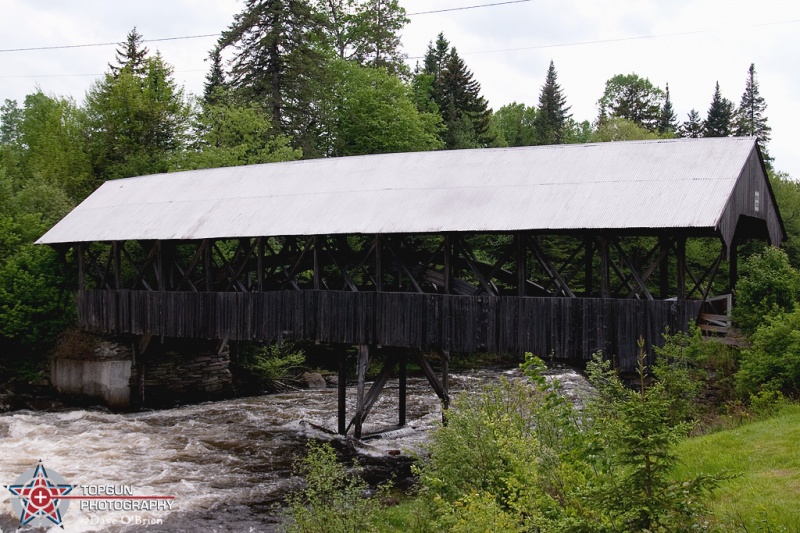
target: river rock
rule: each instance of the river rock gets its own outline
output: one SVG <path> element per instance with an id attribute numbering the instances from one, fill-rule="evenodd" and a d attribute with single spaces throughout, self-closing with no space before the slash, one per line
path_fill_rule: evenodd
<path id="1" fill-rule="evenodd" d="M 324 389 L 328 386 L 324 378 L 320 373 L 314 372 L 305 372 L 302 376 L 302 381 L 306 383 L 307 387 L 310 389 Z"/>

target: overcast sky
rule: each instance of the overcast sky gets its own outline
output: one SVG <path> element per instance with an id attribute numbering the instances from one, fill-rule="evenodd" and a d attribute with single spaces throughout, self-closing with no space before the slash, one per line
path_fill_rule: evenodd
<path id="1" fill-rule="evenodd" d="M 800 152 L 795 148 L 800 114 L 800 2 L 791 0 L 751 2 L 724 0 L 562 0 L 558 2 L 535 0 L 503 5 L 437 13 L 411 15 L 403 36 L 404 49 L 412 66 L 428 44 L 441 31 L 464 58 L 494 110 L 514 101 L 535 105 L 550 59 L 554 61 L 562 87 L 576 120 L 594 120 L 606 80 L 616 74 L 636 73 L 663 88 L 667 82 L 680 120 L 694 107 L 704 118 L 717 80 L 724 96 L 739 104 L 750 62 L 755 63 L 762 96 L 767 99 L 769 123 L 773 129 L 769 149 L 777 168 L 800 180 Z M 235 0 L 142 0 L 120 2 L 103 0 L 0 0 L 0 99 L 22 100 L 38 87 L 50 95 L 69 96 L 81 103 L 88 87 L 113 62 L 115 45 L 38 51 L 5 51 L 20 48 L 120 42 L 135 25 L 146 40 L 219 33 L 228 26 L 243 4 Z M 190 93 L 200 93 L 207 66 L 204 60 L 215 41 L 213 37 L 147 43 L 151 51 L 158 50 L 175 69 L 175 77 Z M 498 2 L 504 0 L 400 0 L 409 14 Z"/>

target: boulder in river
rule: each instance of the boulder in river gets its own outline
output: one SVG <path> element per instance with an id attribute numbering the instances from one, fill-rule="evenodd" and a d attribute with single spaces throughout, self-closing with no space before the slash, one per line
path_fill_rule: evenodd
<path id="1" fill-rule="evenodd" d="M 314 372 L 305 372 L 302 376 L 302 381 L 306 384 L 309 389 L 324 389 L 327 387 L 327 383 L 324 378 L 320 373 Z"/>

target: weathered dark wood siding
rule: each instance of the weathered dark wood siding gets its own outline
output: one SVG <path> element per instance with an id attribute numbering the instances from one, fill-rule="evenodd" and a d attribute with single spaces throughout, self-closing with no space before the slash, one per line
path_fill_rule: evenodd
<path id="1" fill-rule="evenodd" d="M 286 339 L 352 344 L 372 344 L 455 352 L 493 351 L 515 353 L 530 351 L 540 356 L 575 362 L 587 360 L 594 351 L 602 350 L 616 359 L 623 370 L 632 370 L 637 352 L 636 340 L 642 335 L 648 346 L 659 344 L 666 326 L 672 331 L 685 330 L 688 323 L 697 317 L 701 302 L 621 299 L 506 297 L 394 293 L 321 291 L 282 291 L 259 293 L 207 292 L 100 291 L 90 290 L 78 293 L 77 300 L 80 324 L 87 329 L 107 333 L 146 334 L 171 337 L 272 341 Z"/>
<path id="2" fill-rule="evenodd" d="M 740 174 L 736 185 L 729 199 L 724 212 L 720 219 L 718 228 L 726 243 L 732 243 L 741 216 L 751 217 L 755 219 L 763 219 L 766 223 L 770 243 L 775 246 L 779 246 L 783 241 L 785 234 L 772 191 L 755 147 Z M 758 209 L 756 212 L 756 193 L 758 193 Z"/>

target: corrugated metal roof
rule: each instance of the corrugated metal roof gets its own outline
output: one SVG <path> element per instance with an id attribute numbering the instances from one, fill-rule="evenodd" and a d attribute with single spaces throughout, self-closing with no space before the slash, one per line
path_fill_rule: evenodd
<path id="1" fill-rule="evenodd" d="M 711 138 L 390 154 L 300 161 L 161 174 L 106 182 L 36 242 L 45 244 L 138 239 L 189 239 L 320 234 L 426 233 L 430 232 L 652 228 L 715 228 L 755 142 L 752 138 Z"/>

